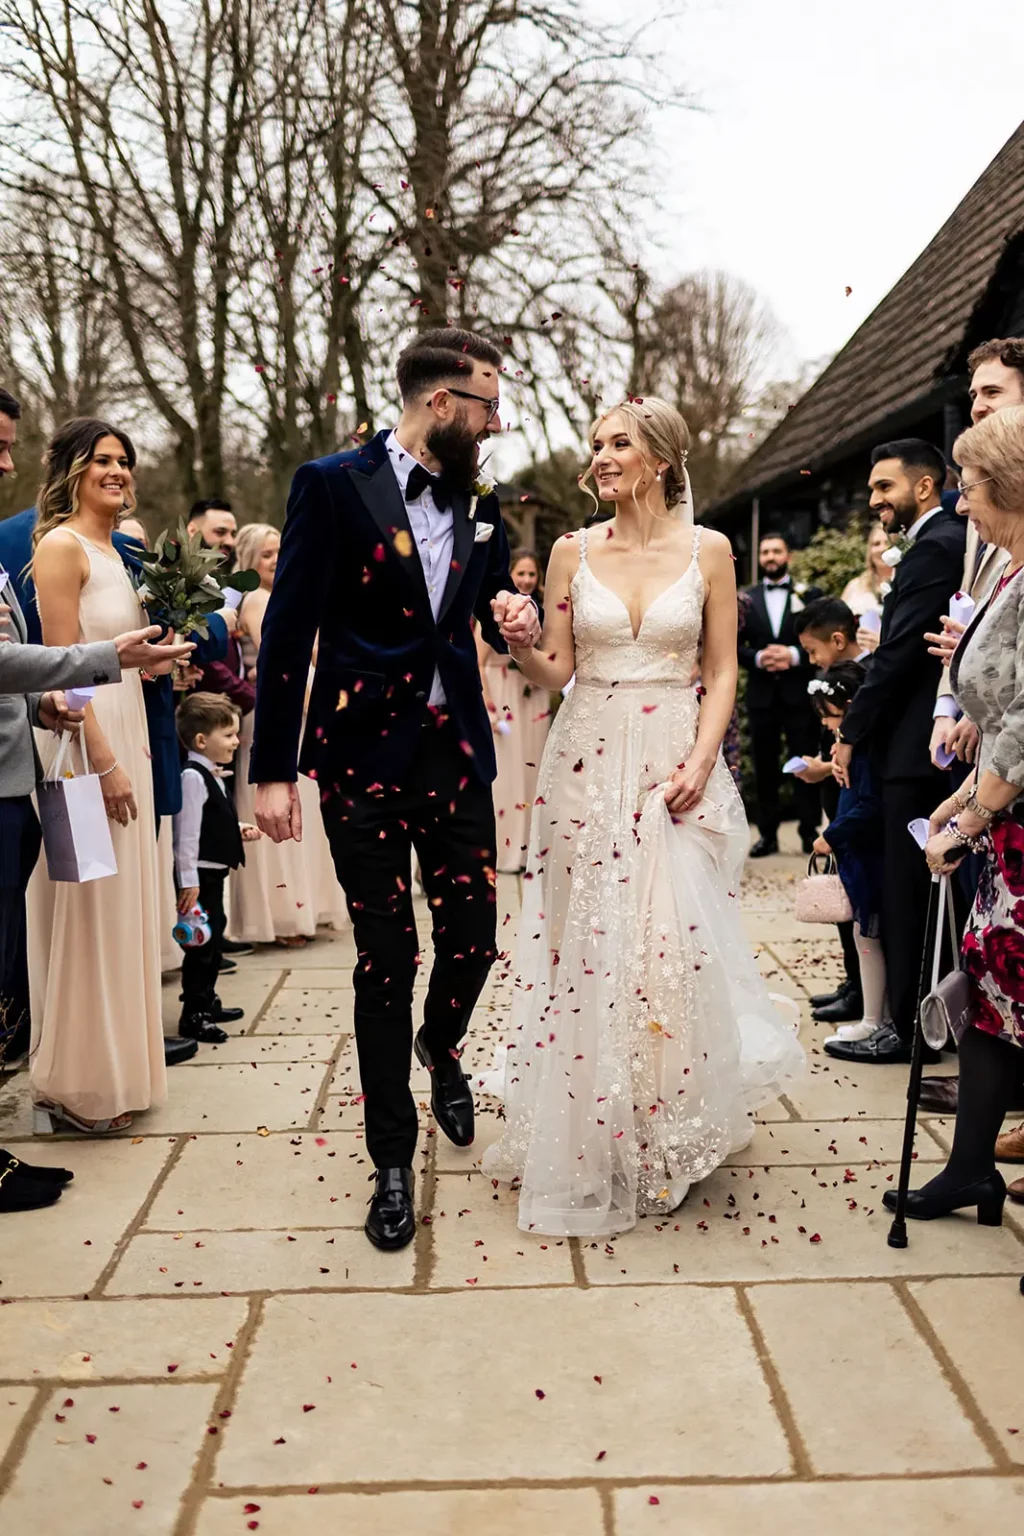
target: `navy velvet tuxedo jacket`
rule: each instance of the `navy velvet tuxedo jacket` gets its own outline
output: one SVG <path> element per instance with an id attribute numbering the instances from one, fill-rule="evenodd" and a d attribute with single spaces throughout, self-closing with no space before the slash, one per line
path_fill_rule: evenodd
<path id="1" fill-rule="evenodd" d="M 502 590 L 512 591 L 508 543 L 495 494 L 481 498 L 471 519 L 469 495 L 454 496 L 454 555 L 436 623 L 403 498 L 386 452 L 386 430 L 362 447 L 302 465 L 293 480 L 273 590 L 262 627 L 250 781 L 294 782 L 298 770 L 318 780 L 322 798 L 401 784 L 412 770 L 436 667 L 439 671 L 451 716 L 466 754 L 467 769 L 489 784 L 496 772 L 492 732 L 482 695 L 472 624 L 478 618 L 485 641 L 499 652 L 508 652 L 491 614 L 490 601 Z M 310 657 L 319 632 L 317 660 L 301 753 L 298 748 Z"/>

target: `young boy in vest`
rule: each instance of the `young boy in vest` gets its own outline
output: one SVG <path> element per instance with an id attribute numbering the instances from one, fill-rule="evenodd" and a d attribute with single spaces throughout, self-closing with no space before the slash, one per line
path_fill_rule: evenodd
<path id="1" fill-rule="evenodd" d="M 239 744 L 239 714 L 225 695 L 199 691 L 185 696 L 177 710 L 177 730 L 188 757 L 182 769 L 182 809 L 174 818 L 174 849 L 179 913 L 186 916 L 198 903 L 207 913 L 212 937 L 205 945 L 185 949 L 182 970 L 182 1013 L 178 1033 L 204 1043 L 222 1043 L 229 1037 L 220 1025 L 243 1018 L 244 1009 L 223 1007 L 216 991 L 225 928 L 224 887 L 228 872 L 244 863 L 244 844 L 261 836 L 256 827 L 240 827 L 234 805 L 224 785 L 223 769 L 232 762 Z"/>

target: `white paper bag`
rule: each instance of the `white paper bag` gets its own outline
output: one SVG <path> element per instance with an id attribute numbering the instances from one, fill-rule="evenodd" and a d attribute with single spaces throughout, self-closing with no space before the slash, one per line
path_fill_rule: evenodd
<path id="1" fill-rule="evenodd" d="M 71 732 L 64 732 L 53 763 L 37 790 L 39 814 L 49 877 L 56 882 L 83 883 L 116 874 L 117 866 L 99 777 L 89 771 L 83 733 L 81 744 L 84 771 L 69 777 Z"/>

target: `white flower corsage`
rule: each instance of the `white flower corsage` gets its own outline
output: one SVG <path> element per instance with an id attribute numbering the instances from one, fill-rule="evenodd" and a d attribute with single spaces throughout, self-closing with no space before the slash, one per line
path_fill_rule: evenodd
<path id="1" fill-rule="evenodd" d="M 903 551 L 898 547 L 891 547 L 882 553 L 881 558 L 883 562 L 893 570 L 900 563 L 903 557 Z"/>
<path id="2" fill-rule="evenodd" d="M 879 594 L 883 601 L 890 595 L 892 588 L 891 583 L 887 582 L 882 582 L 879 587 Z"/>
<path id="3" fill-rule="evenodd" d="M 805 605 L 801 598 L 797 595 L 792 595 L 790 602 L 790 611 L 793 613 L 799 613 L 805 610 Z"/>
<path id="4" fill-rule="evenodd" d="M 492 493 L 496 487 L 496 483 L 487 476 L 480 475 L 473 484 L 469 512 L 469 519 L 473 521 L 478 503 L 480 499 Z"/>

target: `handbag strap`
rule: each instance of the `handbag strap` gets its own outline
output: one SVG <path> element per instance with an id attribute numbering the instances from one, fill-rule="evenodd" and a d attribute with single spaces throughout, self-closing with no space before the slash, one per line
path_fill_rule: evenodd
<path id="1" fill-rule="evenodd" d="M 825 854 L 813 853 L 810 857 L 808 865 L 808 877 L 819 875 L 818 863 L 819 859 L 824 859 L 825 863 L 824 875 L 834 875 L 836 871 L 836 865 L 833 853 Z"/>
<path id="2" fill-rule="evenodd" d="M 58 782 L 64 775 L 65 759 L 67 759 L 70 767 L 70 751 L 72 740 L 77 736 L 81 750 L 84 773 L 87 775 L 91 773 L 83 724 L 73 729 L 66 729 L 60 733 L 60 742 L 51 764 L 44 778 L 44 782 Z M 69 776 L 74 777 L 73 768 Z"/>
<path id="3" fill-rule="evenodd" d="M 939 905 L 933 961 L 931 987 L 932 993 L 936 990 L 940 977 L 942 944 L 943 940 L 943 918 L 947 918 L 952 950 L 954 972 L 961 970 L 960 961 L 959 940 L 956 927 L 956 921 L 950 889 L 950 875 L 943 875 L 939 881 Z"/>

